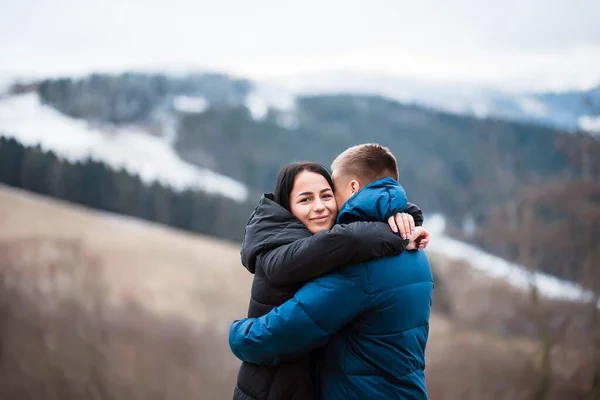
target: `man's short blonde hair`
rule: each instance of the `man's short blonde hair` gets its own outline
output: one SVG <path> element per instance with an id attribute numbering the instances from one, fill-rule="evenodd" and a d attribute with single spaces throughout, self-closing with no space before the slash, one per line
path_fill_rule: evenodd
<path id="1" fill-rule="evenodd" d="M 388 177 L 398 180 L 399 179 L 396 159 L 389 149 L 378 144 L 371 143 L 354 146 L 349 148 L 339 155 L 333 162 L 331 168 L 339 176 L 350 176 L 358 181 L 363 187 L 374 181 Z"/>

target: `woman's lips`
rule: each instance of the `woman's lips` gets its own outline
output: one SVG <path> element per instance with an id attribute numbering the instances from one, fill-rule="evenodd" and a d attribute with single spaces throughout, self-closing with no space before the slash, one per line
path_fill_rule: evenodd
<path id="1" fill-rule="evenodd" d="M 328 220 L 330 216 L 331 215 L 325 215 L 327 216 L 322 216 L 313 218 L 310 220 L 317 222 L 324 222 Z"/>

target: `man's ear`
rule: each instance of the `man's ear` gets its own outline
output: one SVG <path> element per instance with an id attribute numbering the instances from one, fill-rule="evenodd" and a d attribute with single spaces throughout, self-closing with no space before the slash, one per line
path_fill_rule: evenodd
<path id="1" fill-rule="evenodd" d="M 350 182 L 350 186 L 352 193 L 353 194 L 357 193 L 361 188 L 360 183 L 356 180 L 351 180 Z"/>

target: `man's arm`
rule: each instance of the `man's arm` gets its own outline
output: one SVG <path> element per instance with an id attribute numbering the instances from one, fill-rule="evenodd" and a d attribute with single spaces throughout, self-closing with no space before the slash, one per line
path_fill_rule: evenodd
<path id="1" fill-rule="evenodd" d="M 283 244 L 262 253 L 257 258 L 257 264 L 262 266 L 268 280 L 277 285 L 281 286 L 292 285 L 300 285 L 343 266 L 363 262 L 384 256 L 396 255 L 403 251 L 408 242 L 392 231 L 386 222 L 354 222 L 353 223 L 336 225 L 330 230 L 318 232 L 314 235 Z"/>
<path id="2" fill-rule="evenodd" d="M 367 295 L 361 287 L 341 274 L 331 274 L 312 281 L 301 288 L 293 298 L 260 318 L 249 318 L 236 321 L 230 326 L 229 341 L 230 347 L 235 356 L 243 361 L 265 365 L 274 365 L 286 360 L 295 358 L 325 344 L 330 337 L 363 312 L 367 303 Z"/>

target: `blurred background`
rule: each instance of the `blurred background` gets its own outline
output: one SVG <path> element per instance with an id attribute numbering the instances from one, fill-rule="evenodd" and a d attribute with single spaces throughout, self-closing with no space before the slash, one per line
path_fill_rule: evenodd
<path id="1" fill-rule="evenodd" d="M 278 170 L 289 161 L 310 159 L 327 165 L 348 146 L 374 141 L 390 148 L 397 157 L 401 181 L 411 199 L 425 211 L 425 226 L 434 234 L 429 253 L 436 281 L 426 370 L 430 399 L 600 399 L 600 257 L 600 2 L 589 0 L 508 0 L 495 3 L 463 0 L 452 2 L 388 0 L 356 1 L 160 1 L 2 0 L 0 18 L 0 399 L 230 399 L 239 363 L 228 349 L 227 334 L 231 321 L 245 316 L 252 276 L 240 265 L 239 250 L 246 222 L 262 193 L 272 191 Z"/>

